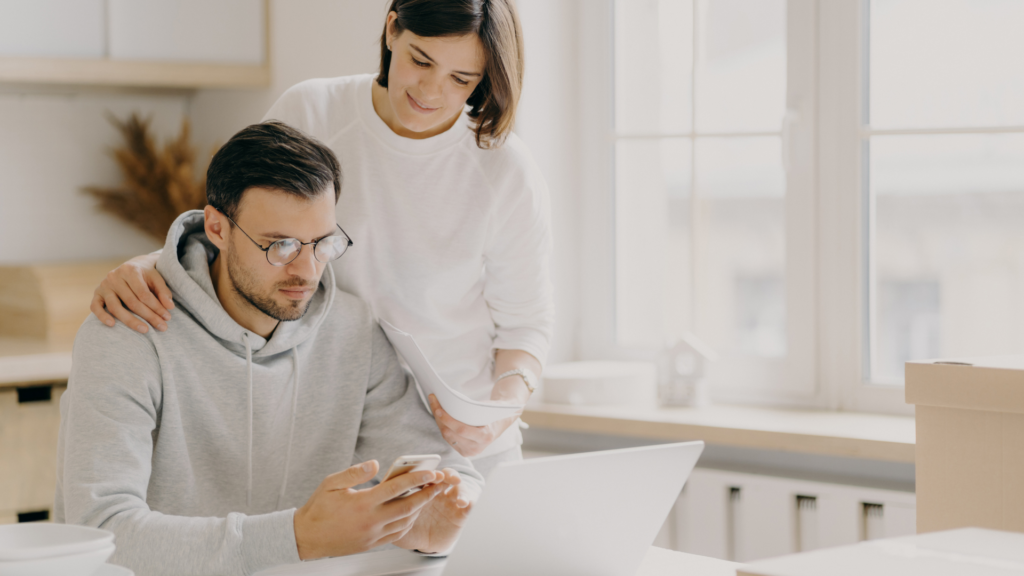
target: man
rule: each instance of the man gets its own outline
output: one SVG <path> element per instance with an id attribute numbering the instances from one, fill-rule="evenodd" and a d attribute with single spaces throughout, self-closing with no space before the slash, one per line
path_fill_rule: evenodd
<path id="1" fill-rule="evenodd" d="M 121 325 L 109 330 L 91 315 L 77 334 L 68 391 L 62 398 L 55 510 L 57 521 L 101 527 L 115 532 L 117 549 L 111 561 L 144 575 L 249 574 L 277 564 L 360 552 L 387 543 L 428 552 L 443 551 L 453 544 L 483 481 L 468 462 L 446 444 L 364 303 L 337 289 L 329 262 L 342 256 L 351 243 L 336 221 L 334 206 L 340 192 L 339 166 L 330 149 L 281 123 L 267 122 L 243 129 L 215 155 L 208 172 L 208 207 L 181 215 L 173 225 L 157 267 L 176 296 L 176 330 L 142 335 Z M 401 454 L 441 453 L 444 471 L 410 473 L 382 483 L 382 467 Z M 412 487 L 426 487 L 409 497 L 393 499 Z"/>

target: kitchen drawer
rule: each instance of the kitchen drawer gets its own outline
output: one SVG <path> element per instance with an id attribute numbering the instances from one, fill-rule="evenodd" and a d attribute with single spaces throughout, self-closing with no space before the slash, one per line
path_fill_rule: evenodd
<path id="1" fill-rule="evenodd" d="M 16 521 L 18 513 L 51 510 L 54 496 L 56 468 L 56 453 L 60 419 L 59 401 L 66 388 L 64 384 L 52 387 L 51 399 L 39 401 L 39 389 L 23 391 L 21 404 L 17 388 L 0 388 L 0 523 Z"/>

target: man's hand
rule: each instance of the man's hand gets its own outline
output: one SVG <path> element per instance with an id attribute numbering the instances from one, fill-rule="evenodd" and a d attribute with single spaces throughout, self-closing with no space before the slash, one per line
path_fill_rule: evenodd
<path id="1" fill-rule="evenodd" d="M 404 536 L 393 543 L 397 546 L 428 553 L 445 552 L 454 545 L 472 507 L 472 503 L 479 495 L 470 490 L 462 481 L 457 471 L 446 467 L 443 471 L 444 478 L 438 486 L 442 488 L 442 494 L 431 501 L 422 509 L 412 527 Z"/>
<path id="2" fill-rule="evenodd" d="M 299 557 L 303 560 L 346 555 L 362 552 L 381 545 L 398 541 L 410 533 L 422 509 L 446 490 L 450 483 L 443 472 L 431 471 L 407 473 L 368 489 L 354 491 L 353 487 L 371 480 L 380 468 L 376 461 L 368 461 L 327 477 L 318 487 L 307 503 L 294 514 L 294 528 Z M 433 484 L 405 498 L 392 500 L 412 487 L 422 487 L 428 484 Z"/>
<path id="3" fill-rule="evenodd" d="M 130 328 L 141 333 L 149 332 L 146 322 L 163 332 L 167 329 L 166 322 L 172 318 L 168 311 L 174 308 L 171 292 L 155 267 L 160 256 L 154 254 L 135 257 L 108 273 L 106 277 L 96 289 L 89 309 L 106 325 L 113 327 L 115 323 L 115 317 Z M 138 319 L 132 312 L 143 318 L 145 322 Z"/>

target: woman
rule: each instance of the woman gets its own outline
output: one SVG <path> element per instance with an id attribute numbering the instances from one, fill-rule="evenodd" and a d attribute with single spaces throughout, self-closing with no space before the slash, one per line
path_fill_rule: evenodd
<path id="1" fill-rule="evenodd" d="M 288 90 L 265 116 L 299 128 L 326 143 L 340 159 L 344 183 L 336 213 L 356 244 L 334 267 L 339 287 L 368 301 L 376 315 L 415 335 L 418 342 L 443 379 L 473 399 L 526 403 L 547 352 L 553 324 L 553 301 L 547 267 L 551 249 L 547 187 L 526 148 L 512 130 L 523 77 L 523 37 L 513 0 L 393 0 L 381 39 L 381 60 L 378 74 L 304 81 Z M 155 269 L 155 255 L 136 257 L 110 273 L 95 293 L 91 309 L 106 325 L 113 326 L 115 317 L 142 333 L 149 328 L 126 310 L 121 303 L 160 330 L 166 330 L 172 296 Z M 485 474 L 501 461 L 522 459 L 516 416 L 481 427 L 468 426 L 450 417 L 432 397 L 430 404 L 443 437 Z"/>

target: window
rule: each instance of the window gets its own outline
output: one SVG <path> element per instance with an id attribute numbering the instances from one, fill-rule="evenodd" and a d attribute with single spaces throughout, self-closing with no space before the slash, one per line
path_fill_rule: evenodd
<path id="1" fill-rule="evenodd" d="M 917 359 L 1014 353 L 1024 350 L 1024 181 L 1024 71 L 1020 64 L 1024 46 L 1019 24 L 1024 21 L 1024 3 L 1017 0 L 871 0 L 864 33 L 869 50 L 864 134 L 869 253 L 867 288 L 870 300 L 868 364 L 871 382 L 902 385 L 904 362 Z"/>
<path id="2" fill-rule="evenodd" d="M 1024 68 L 1019 65 L 1024 39 L 1016 30 L 1024 19 L 1024 2 L 1016 0 L 608 0 L 605 11 L 584 11 L 580 27 L 583 184 L 584 278 L 580 340 L 582 357 L 644 359 L 681 332 L 692 332 L 715 348 L 722 359 L 711 367 L 712 393 L 716 400 L 906 413 L 902 384 L 903 363 L 911 359 L 1024 352 L 1024 252 Z"/>
<path id="3" fill-rule="evenodd" d="M 624 347 L 655 349 L 689 331 L 706 342 L 722 356 L 712 377 L 733 390 L 794 388 L 810 394 L 814 382 L 791 371 L 790 331 L 807 327 L 810 317 L 804 310 L 787 310 L 788 261 L 793 256 L 787 246 L 787 205 L 791 197 L 783 163 L 784 125 L 787 115 L 787 8 L 785 0 L 615 0 L 614 5 L 614 101 L 615 343 Z"/>

